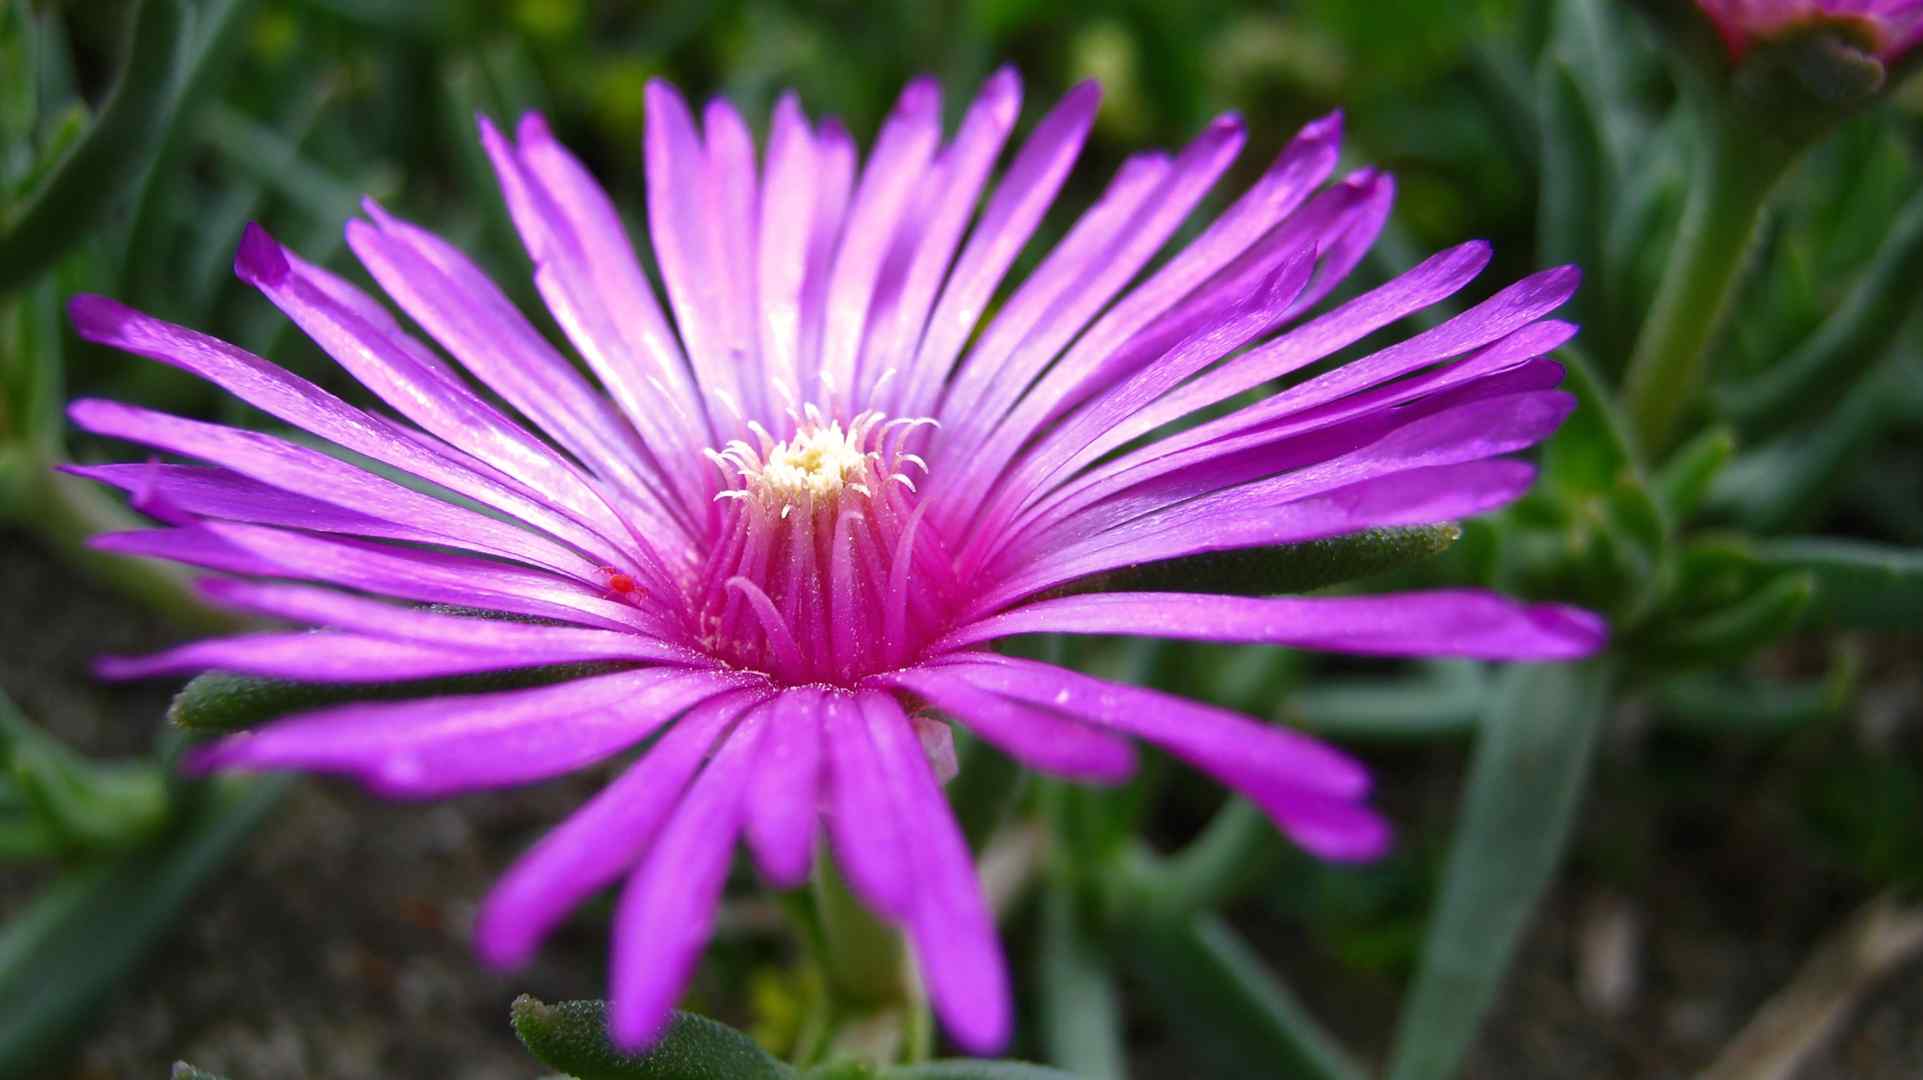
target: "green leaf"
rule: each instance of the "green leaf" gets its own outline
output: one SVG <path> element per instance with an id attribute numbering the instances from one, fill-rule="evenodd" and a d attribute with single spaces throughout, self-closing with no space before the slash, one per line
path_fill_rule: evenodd
<path id="1" fill-rule="evenodd" d="M 1846 659 L 1825 680 L 1788 684 L 1748 676 L 1722 673 L 1694 673 L 1665 680 L 1654 688 L 1653 699 L 1668 728 L 1717 737 L 1733 735 L 1779 735 L 1840 715 L 1852 697 L 1856 664 Z"/>
<path id="2" fill-rule="evenodd" d="M 0 444 L 9 447 L 19 469 L 41 470 L 58 452 L 64 428 L 64 322 L 59 301 L 59 286 L 51 277 L 21 292 L 13 305 L 0 306 L 0 317 L 7 320 L 0 328 Z M 0 513 L 15 512 L 37 477 L 20 475 L 0 477 Z"/>
<path id="3" fill-rule="evenodd" d="M 1465 735 L 1473 731 L 1484 706 L 1488 682 L 1481 665 L 1468 661 L 1440 661 L 1429 664 L 1426 674 L 1404 678 L 1317 680 L 1290 695 L 1284 706 L 1287 716 L 1300 727 L 1334 739 L 1417 739 Z"/>
<path id="4" fill-rule="evenodd" d="M 109 852 L 145 842 L 168 823 L 171 812 L 167 777 L 162 766 L 153 762 L 95 762 L 73 752 L 27 722 L 4 694 L 0 694 L 0 774 L 11 780 L 11 793 L 31 811 L 34 829 L 16 828 L 11 839 L 18 845 L 40 838 L 51 840 L 59 853 Z"/>
<path id="5" fill-rule="evenodd" d="M 1505 975 L 1517 945 L 1562 860 L 1586 783 L 1597 738 L 1608 711 L 1610 676 L 1601 661 L 1574 665 L 1513 665 L 1502 671 L 1477 741 L 1438 902 L 1414 984 L 1406 998 L 1388 1072 L 1392 1080 L 1438 1080 L 1455 1075 Z"/>
<path id="6" fill-rule="evenodd" d="M 1084 1080 L 1126 1080 L 1126 1053 L 1123 1043 L 1121 1006 L 1110 954 L 1097 939 L 1078 909 L 1079 898 L 1064 882 L 1044 892 L 1040 951 L 1037 957 L 1040 1039 L 1048 1058 Z"/>
<path id="7" fill-rule="evenodd" d="M 1774 570 L 1803 572 L 1814 577 L 1817 589 L 1811 615 L 1836 624 L 1854 628 L 1898 630 L 1915 629 L 1923 609 L 1923 550 L 1856 541 L 1814 538 L 1759 543 L 1755 551 L 1760 562 Z"/>
<path id="8" fill-rule="evenodd" d="M 1462 536 L 1460 526 L 1448 523 L 1418 527 L 1373 529 L 1347 536 L 1274 547 L 1223 551 L 1133 566 L 1085 578 L 1051 594 L 1058 596 L 1100 591 L 1136 590 L 1242 594 L 1300 593 L 1385 572 L 1441 553 Z"/>
<path id="9" fill-rule="evenodd" d="M 173 723 L 192 732 L 214 734 L 243 730 L 291 713 L 355 701 L 389 701 L 479 693 L 544 686 L 616 670 L 622 665 L 603 663 L 577 663 L 449 678 L 414 680 L 381 684 L 339 684 L 305 683 L 213 672 L 196 677 L 174 697 L 166 715 Z"/>
<path id="10" fill-rule="evenodd" d="M 1538 94 L 1544 103 L 1541 192 L 1538 209 L 1539 260 L 1544 266 L 1571 263 L 1589 268 L 1602 265 L 1603 221 L 1611 170 L 1598 110 L 1578 83 L 1570 60 L 1558 47 L 1544 57 L 1538 77 Z M 1582 313 L 1592 304 L 1587 296 L 1579 294 L 1569 316 L 1579 322 L 1590 322 Z"/>
<path id="11" fill-rule="evenodd" d="M 1923 278 L 1923 194 L 1916 195 L 1888 227 L 1887 237 L 1872 263 L 1838 309 L 1805 342 L 1752 379 L 1723 393 L 1721 407 L 1747 426 L 1765 430 L 1777 429 L 1794 420 L 1832 410 L 1845 393 L 1864 378 L 1892 343 L 1918 298 L 1917 281 Z"/>
<path id="12" fill-rule="evenodd" d="M 97 121 L 18 213 L 10 214 L 0 235 L 0 293 L 34 277 L 92 231 L 99 219 L 143 179 L 161 145 L 186 74 L 190 19 L 185 0 L 144 0 L 129 23 L 124 52 L 126 63 Z"/>
<path id="13" fill-rule="evenodd" d="M 572 1001 L 548 1004 L 524 993 L 512 1003 L 510 1017 L 516 1034 L 531 1053 L 544 1064 L 581 1080 L 779 1080 L 794 1076 L 794 1070 L 766 1054 L 747 1035 L 705 1017 L 676 1012 L 661 1039 L 646 1053 L 632 1054 L 617 1050 L 608 1039 L 606 1003 L 599 1001 Z"/>
<path id="14" fill-rule="evenodd" d="M 1675 452 L 1658 472 L 1655 483 L 1659 499 L 1671 521 L 1679 524 L 1688 520 L 1701 506 L 1717 476 L 1735 452 L 1736 440 L 1733 431 L 1725 427 L 1715 427 L 1703 432 Z"/>
<path id="15" fill-rule="evenodd" d="M 1664 622 L 1663 628 L 1649 643 L 1636 643 L 1639 651 L 1665 667 L 1729 663 L 1746 657 L 1792 630 L 1812 601 L 1816 589 L 1812 574 L 1794 572 L 1776 576 L 1744 599 L 1689 623 L 1672 617 Z"/>
<path id="16" fill-rule="evenodd" d="M 286 785 L 282 779 L 227 778 L 199 786 L 197 804 L 177 831 L 161 841 L 118 858 L 69 871 L 55 880 L 31 905 L 0 929 L 0 1076 L 44 1076 L 73 1037 L 101 1028 L 103 1002 L 126 978 L 198 890 L 232 854 L 277 801 Z"/>
<path id="17" fill-rule="evenodd" d="M 1194 1050 L 1193 1076 L 1247 1076 L 1250 1062 L 1261 1062 L 1267 1075 L 1345 1080 L 1360 1080 L 1364 1071 L 1219 916 L 1205 914 L 1177 920 L 1151 918 L 1124 928 L 1132 970 L 1177 1035 Z"/>
<path id="18" fill-rule="evenodd" d="M 217 105 L 208 109 L 198 125 L 199 133 L 229 166 L 252 177 L 316 220 L 335 223 L 355 215 L 364 193 L 382 198 L 395 185 L 391 182 L 380 183 L 375 191 L 346 183 L 302 157 L 298 143 L 281 131 L 259 124 L 232 107 Z"/>
<path id="19" fill-rule="evenodd" d="M 1883 432 L 1896 422 L 1907 384 L 1916 379 L 1914 354 L 1899 346 L 1886 351 L 1870 374 L 1850 387 L 1840 403 L 1814 423 L 1739 456 L 1717 479 L 1711 493 L 1711 501 L 1755 532 L 1778 533 L 1798 522 L 1817 518 L 1859 462 L 1865 458 Z"/>

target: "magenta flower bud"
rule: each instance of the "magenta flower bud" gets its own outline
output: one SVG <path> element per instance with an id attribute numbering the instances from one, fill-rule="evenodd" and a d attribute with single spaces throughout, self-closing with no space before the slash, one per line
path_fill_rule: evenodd
<path id="1" fill-rule="evenodd" d="M 545 780 L 653 743 L 622 775 L 525 854 L 480 907 L 475 943 L 490 964 L 519 966 L 583 899 L 616 885 L 611 1028 L 630 1047 L 656 1039 L 707 941 L 733 850 L 743 843 L 771 883 L 798 884 L 824 841 L 856 893 L 912 943 L 934 1011 L 964 1048 L 996 1050 L 1013 1024 L 1004 960 L 961 833 L 941 791 L 938 712 L 1032 767 L 1100 783 L 1127 777 L 1140 738 L 1212 774 L 1259 805 L 1297 845 L 1329 860 L 1370 859 L 1390 843 L 1360 762 L 1301 733 L 1202 704 L 989 650 L 998 638 L 1030 634 L 1148 635 L 1389 655 L 1559 661 L 1594 653 L 1606 632 L 1593 614 L 1464 588 L 1383 596 L 1244 597 L 1179 592 L 1076 594 L 1068 586 L 1147 564 L 1477 515 L 1523 495 L 1535 471 L 1517 456 L 1553 433 L 1575 405 L 1550 354 L 1576 332 L 1551 316 L 1578 286 L 1571 266 L 1527 276 L 1422 333 L 1382 346 L 1378 334 L 1467 287 L 1490 260 L 1487 244 L 1468 242 L 1341 302 L 1325 303 L 1377 239 L 1394 199 L 1391 178 L 1371 169 L 1335 179 L 1341 118 L 1314 121 L 1185 245 L 1176 241 L 1244 146 L 1242 122 L 1224 116 L 1178 152 L 1135 155 L 1023 280 L 1010 281 L 1091 130 L 1099 90 L 1080 85 L 1041 117 L 991 184 L 1021 108 L 1018 77 L 999 71 L 948 133 L 934 82 L 911 82 L 863 160 L 846 130 L 782 98 L 759 153 L 744 119 L 720 100 L 697 112 L 662 82 L 646 90 L 647 233 L 663 288 L 657 291 L 613 202 L 537 116 L 480 133 L 564 352 L 453 244 L 372 204 L 346 229 L 350 247 L 412 328 L 374 297 L 249 228 L 235 268 L 382 404 L 370 411 L 236 346 L 92 295 L 71 303 L 81 336 L 201 376 L 312 439 L 289 439 L 92 399 L 71 406 L 79 428 L 201 462 L 76 468 L 164 510 L 162 528 L 105 536 L 100 546 L 214 569 L 206 594 L 232 609 L 312 628 L 208 640 L 103 667 L 124 677 L 213 669 L 292 680 L 381 683 L 587 662 L 593 673 L 538 688 L 333 706 L 220 740 L 192 756 L 195 769 L 308 769 L 354 776 L 380 793 L 417 799 Z"/>
<path id="2" fill-rule="evenodd" d="M 1741 61 L 1754 44 L 1790 34 L 1827 27 L 1842 30 L 1860 41 L 1864 49 L 1886 63 L 1903 55 L 1923 37 L 1923 0 L 1696 0 L 1715 25 L 1735 60 Z"/>

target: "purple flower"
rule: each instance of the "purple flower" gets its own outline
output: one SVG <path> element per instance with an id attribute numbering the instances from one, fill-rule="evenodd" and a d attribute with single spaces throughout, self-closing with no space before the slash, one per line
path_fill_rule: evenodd
<path id="1" fill-rule="evenodd" d="M 1701 9 L 1713 21 L 1735 59 L 1740 60 L 1756 42 L 1804 28 L 1826 24 L 1850 27 L 1879 58 L 1888 63 L 1915 46 L 1923 36 L 1923 0 L 1696 0 Z"/>
<path id="2" fill-rule="evenodd" d="M 206 463 L 76 468 L 126 490 L 167 528 L 104 536 L 99 546 L 222 570 L 205 591 L 229 608 L 322 629 L 213 639 L 104 667 L 118 677 L 215 669 L 292 679 L 373 683 L 589 661 L 619 668 L 533 689 L 328 708 L 224 739 L 197 754 L 195 767 L 340 771 L 387 795 L 419 798 L 541 780 L 600 762 L 659 734 L 650 751 L 510 868 L 479 913 L 476 942 L 489 963 L 517 966 L 582 899 L 622 879 L 612 964 L 613 1032 L 630 1046 L 653 1039 L 697 960 L 738 838 L 777 886 L 807 875 L 819 823 L 853 889 L 909 935 L 934 1007 L 960 1045 L 984 1052 L 1004 1043 L 1011 1023 L 1005 962 L 932 763 L 948 729 L 920 712 L 933 707 L 1032 767 L 1101 783 L 1128 776 L 1139 737 L 1207 771 L 1260 805 L 1295 843 L 1329 860 L 1369 859 L 1389 843 L 1359 763 L 1302 735 L 1223 710 L 985 649 L 996 638 L 1033 633 L 1148 635 L 1389 655 L 1561 660 L 1598 649 L 1605 628 L 1588 613 L 1462 589 L 1375 597 L 1248 597 L 1170 593 L 1063 594 L 1069 584 L 1145 563 L 1473 515 L 1519 497 L 1534 473 L 1510 455 L 1549 436 L 1573 407 L 1550 352 L 1575 330 L 1547 317 L 1578 285 L 1573 267 L 1534 274 L 1431 329 L 1310 375 L 1310 368 L 1464 288 L 1490 258 L 1482 242 L 1442 252 L 1391 282 L 1315 313 L 1375 240 L 1392 203 L 1392 179 L 1367 169 L 1333 182 L 1340 117 L 1313 122 L 1195 239 L 1153 264 L 1242 149 L 1243 125 L 1224 117 L 1179 152 L 1135 155 L 1019 287 L 1000 289 L 1075 161 L 1098 105 L 1095 85 L 1078 86 L 1040 121 L 982 202 L 1019 110 L 1019 79 L 1006 69 L 993 77 L 945 142 L 936 84 L 910 83 L 863 164 L 848 133 L 781 100 L 763 156 L 732 106 L 710 102 L 700 127 L 674 88 L 649 86 L 645 148 L 650 238 L 669 304 L 663 310 L 609 199 L 534 115 L 510 139 L 484 120 L 480 131 L 551 314 L 595 379 L 590 382 L 459 250 L 370 203 L 346 238 L 373 278 L 441 351 L 413 336 L 378 302 L 249 228 L 236 268 L 391 411 L 365 411 L 235 346 L 88 295 L 70 309 L 84 337 L 188 370 L 342 451 L 91 399 L 70 410 L 83 429 Z"/>

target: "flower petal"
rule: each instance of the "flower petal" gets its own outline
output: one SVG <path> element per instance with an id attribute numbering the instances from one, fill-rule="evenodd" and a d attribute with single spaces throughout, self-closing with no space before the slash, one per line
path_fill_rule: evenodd
<path id="1" fill-rule="evenodd" d="M 89 466 L 61 466 L 62 471 L 112 485 L 132 495 L 132 508 L 145 511 L 149 499 L 190 516 L 418 543 L 440 543 L 442 538 L 402 521 L 370 515 L 266 484 L 225 468 L 175 465 L 148 462 Z"/>
<path id="2" fill-rule="evenodd" d="M 597 547 L 596 534 L 547 503 L 448 454 L 438 453 L 397 425 L 364 412 L 270 362 L 218 339 L 154 318 L 101 296 L 81 295 L 69 302 L 69 311 L 77 333 L 86 340 L 172 365 L 213 383 L 243 401 L 275 417 L 354 452 L 464 495 L 588 551 Z"/>
<path id="3" fill-rule="evenodd" d="M 516 478 L 546 501 L 593 528 L 612 547 L 632 544 L 621 522 L 578 469 L 483 399 L 417 340 L 397 330 L 388 330 L 365 315 L 370 302 L 343 305 L 335 292 L 323 287 L 257 224 L 248 226 L 236 265 L 243 279 L 256 287 L 350 374 L 403 416 L 504 474 Z M 651 522 L 669 524 L 658 508 L 648 506 Z"/>
<path id="4" fill-rule="evenodd" d="M 1090 80 L 1074 86 L 1036 126 L 997 186 L 948 277 L 913 362 L 909 366 L 901 386 L 897 416 L 931 416 L 962 347 L 978 331 L 981 318 L 1004 274 L 1037 228 L 1080 153 L 1100 102 L 1100 85 Z M 1109 187 L 1111 197 L 1120 190 L 1127 165 Z"/>
<path id="5" fill-rule="evenodd" d="M 516 968 L 531 960 L 541 941 L 580 901 L 619 878 L 642 858 L 719 736 L 744 711 L 762 699 L 758 693 L 727 691 L 691 708 L 636 763 L 522 855 L 498 881 L 481 906 L 475 924 L 475 944 L 484 961 L 498 968 Z"/>
<path id="6" fill-rule="evenodd" d="M 763 739 L 765 713 L 753 711 L 728 735 L 679 803 L 623 891 L 617 908 L 610 972 L 610 1033 L 616 1046 L 636 1048 L 652 1044 L 666 1028 L 673 1005 L 691 975 L 712 930 L 715 913 L 742 820 L 744 802 Z"/>
<path id="7" fill-rule="evenodd" d="M 912 692 L 959 720 L 967 728 L 1025 764 L 1076 779 L 1118 784 L 1132 774 L 1137 760 L 1129 743 L 1048 709 L 1029 706 L 976 688 L 973 684 L 944 672 L 940 667 L 916 667 L 873 677 L 873 681 Z M 996 622 L 991 618 L 975 625 L 986 626 Z"/>
<path id="8" fill-rule="evenodd" d="M 904 852 L 913 876 L 913 902 L 906 921 L 921 975 L 935 1013 L 958 1044 L 973 1054 L 995 1053 L 1007 1043 L 1012 1023 L 1009 981 L 1005 961 L 975 872 L 972 856 L 908 719 L 890 694 L 868 693 L 859 698 L 894 815 L 913 839 Z"/>
<path id="9" fill-rule="evenodd" d="M 396 218 L 370 200 L 363 206 L 374 222 L 354 221 L 347 226 L 348 244 L 384 291 L 458 362 L 596 474 L 642 501 L 658 500 L 661 480 L 653 474 L 646 448 L 612 403 L 577 373 L 500 290 L 467 256 L 438 236 Z"/>
<path id="10" fill-rule="evenodd" d="M 828 759 L 828 830 L 837 861 L 854 892 L 874 910 L 898 922 L 906 919 L 912 911 L 913 885 L 906 857 L 911 845 L 900 820 L 890 811 L 889 796 L 878 753 L 855 697 L 831 691 L 820 698 L 819 711 Z"/>
<path id="11" fill-rule="evenodd" d="M 542 624 L 408 608 L 328 589 L 305 586 L 213 579 L 199 583 L 200 590 L 215 602 L 228 608 L 397 641 L 456 648 L 469 651 L 562 657 L 568 660 L 620 660 L 668 662 L 686 666 L 717 667 L 713 658 L 680 645 L 633 632 Z"/>
<path id="12" fill-rule="evenodd" d="M 295 491 L 334 505 L 405 521 L 444 544 L 506 557 L 584 579 L 593 579 L 598 563 L 527 530 L 400 485 L 328 454 L 260 433 L 196 421 L 110 401 L 83 398 L 70 404 L 68 414 L 76 425 L 96 435 L 127 440 L 218 464 L 276 488 Z"/>
<path id="13" fill-rule="evenodd" d="M 271 633 L 204 639 L 140 657 L 103 657 L 96 662 L 96 670 L 103 678 L 124 680 L 213 670 L 306 682 L 343 683 L 377 683 L 454 676 L 583 660 L 578 650 L 555 648 L 508 653 L 468 649 L 453 645 L 433 645 L 351 633 L 314 631 L 290 633 Z"/>
<path id="14" fill-rule="evenodd" d="M 1024 633 L 1127 634 L 1222 642 L 1275 644 L 1307 649 L 1392 656 L 1451 656 L 1495 660 L 1564 660 L 1590 655 L 1605 644 L 1606 627 L 1597 616 L 1564 605 L 1527 605 L 1484 590 L 1460 589 L 1349 597 L 1251 597 L 1173 593 L 1105 593 L 1043 600 L 981 621 L 954 633 L 935 648 L 956 647 Z"/>
<path id="15" fill-rule="evenodd" d="M 198 527 L 208 535 L 267 564 L 242 572 L 323 582 L 403 599 L 505 612 L 615 629 L 633 629 L 661 637 L 667 633 L 665 620 L 629 604 L 608 599 L 603 591 L 573 579 L 484 559 L 346 540 L 337 540 L 260 526 L 218 523 Z"/>
<path id="16" fill-rule="evenodd" d="M 1248 717 L 1149 690 L 1120 685 L 1044 663 L 973 652 L 938 665 L 984 690 L 1079 717 L 1085 721 L 1150 740 L 1224 782 L 1259 805 L 1292 839 L 1323 857 L 1364 858 L 1380 852 L 1388 831 L 1372 813 L 1357 804 L 1367 794 L 1369 780 L 1364 768 L 1341 752 L 1296 732 L 1263 724 Z"/>
<path id="17" fill-rule="evenodd" d="M 389 703 L 357 703 L 301 714 L 244 734 L 230 736 L 192 753 L 189 766 L 195 769 L 297 769 L 351 774 L 385 796 L 423 798 L 542 780 L 589 765 L 638 742 L 666 720 L 693 705 L 751 681 L 735 675 L 670 668 L 651 668 L 588 677 L 540 688 Z"/>
<path id="18" fill-rule="evenodd" d="M 842 416 L 851 415 L 866 404 L 855 402 L 857 363 L 877 277 L 911 199 L 922 182 L 941 135 L 940 84 L 932 78 L 910 80 L 882 127 L 854 192 L 830 278 L 818 371 L 826 404 Z"/>
<path id="19" fill-rule="evenodd" d="M 931 311 L 964 230 L 973 215 L 996 160 L 1019 115 L 1022 94 L 1019 75 L 1006 65 L 988 79 L 960 123 L 960 128 L 930 173 L 941 181 L 926 193 L 927 208 L 912 244 L 903 248 L 903 263 L 888 289 L 881 286 L 891 280 L 886 267 L 879 285 L 860 370 L 869 406 L 899 416 L 899 391 L 906 383 L 907 370 L 888 378 L 887 369 L 909 366 L 926 328 Z"/>
<path id="20" fill-rule="evenodd" d="M 1229 114 L 1214 121 L 1163 169 L 1154 170 L 1155 185 L 1131 202 L 1104 197 L 1050 253 L 1003 308 L 961 364 L 936 415 L 948 429 L 943 442 L 972 447 L 1047 361 L 1053 358 L 1154 255 L 1205 196 L 1240 151 L 1246 134 L 1240 119 Z M 1125 227 L 1114 221 L 1117 213 L 1124 215 Z M 1111 188 L 1121 188 L 1121 175 Z"/>
<path id="21" fill-rule="evenodd" d="M 808 874 L 820 812 L 819 801 L 823 779 L 822 758 L 821 692 L 809 686 L 789 689 L 760 708 L 767 718 L 766 744 L 749 788 L 745 833 L 762 871 L 777 887 L 792 888 L 802 883 Z"/>

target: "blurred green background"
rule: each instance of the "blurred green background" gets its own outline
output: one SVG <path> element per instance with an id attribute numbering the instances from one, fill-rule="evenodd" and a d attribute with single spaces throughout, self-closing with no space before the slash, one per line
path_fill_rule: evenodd
<path id="1" fill-rule="evenodd" d="M 1026 83 L 1025 124 L 1076 80 L 1099 77 L 1107 94 L 1083 162 L 1027 260 L 1032 264 L 1130 151 L 1178 144 L 1226 109 L 1249 120 L 1249 149 L 1210 206 L 1222 205 L 1306 121 L 1339 106 L 1349 118 L 1345 165 L 1389 168 L 1399 180 L 1397 210 L 1358 287 L 1470 236 L 1493 240 L 1498 256 L 1472 297 L 1550 262 L 1581 261 L 1580 346 L 1603 387 L 1618 379 L 1660 279 L 1691 175 L 1696 133 L 1652 28 L 1604 0 L 973 2 L 199 0 L 174 7 L 179 41 L 109 167 L 62 182 L 99 188 L 96 210 L 19 258 L 5 298 L 7 407 L 0 415 L 0 688 L 37 727 L 9 726 L 1 853 L 0 1007 L 105 1001 L 49 1027 L 0 1021 L 1 1061 L 40 1061 L 32 1075 L 147 1076 L 179 1056 L 234 1076 L 536 1076 L 503 1017 L 513 994 L 599 995 L 608 905 L 590 906 L 524 976 L 487 974 L 468 957 L 464 924 L 491 875 L 593 787 L 592 778 L 428 807 L 386 806 L 340 783 L 301 783 L 259 831 L 197 832 L 206 801 L 250 825 L 270 801 L 258 791 L 200 793 L 168 811 L 147 761 L 171 686 L 100 687 L 87 660 L 179 640 L 205 621 L 170 581 L 110 566 L 77 548 L 115 509 L 44 485 L 46 462 L 116 453 L 64 435 L 62 399 L 94 393 L 234 423 L 261 420 L 185 374 L 80 345 L 62 330 L 56 304 L 84 288 L 236 341 L 354 399 L 351 383 L 229 272 L 241 228 L 254 219 L 309 257 L 356 277 L 340 233 L 364 193 L 458 242 L 531 311 L 539 305 L 474 132 L 474 116 L 542 111 L 640 227 L 642 88 L 651 77 L 736 101 L 757 126 L 785 88 L 867 141 L 905 78 L 938 75 L 952 118 L 991 69 L 1012 61 Z M 1472 757 L 1479 718 L 1502 706 L 1497 674 L 1478 665 L 1339 662 L 1273 650 L 1089 643 L 1070 658 L 1092 669 L 1312 727 L 1350 743 L 1381 771 L 1381 802 L 1404 831 L 1397 854 L 1365 870 L 1320 867 L 1276 840 L 1247 840 L 1213 784 L 1156 762 L 1140 784 L 1099 796 L 1004 776 L 977 750 L 988 815 L 970 823 L 1015 870 L 1003 924 L 1023 1006 L 1017 1056 L 1082 1065 L 1121 1049 L 1134 1077 L 1347 1075 L 1347 1058 L 1382 1063 L 1410 1038 L 1407 992 L 1437 940 L 1435 928 L 1462 806 L 1512 780 L 1524 801 L 1489 804 L 1516 851 L 1547 831 L 1549 852 L 1517 873 L 1516 962 L 1487 964 L 1488 1022 L 1452 1017 L 1472 1076 L 1659 1076 L 1699 1071 L 1873 897 L 1904 904 L 1923 881 L 1923 388 L 1916 309 L 1923 99 L 1904 88 L 1840 121 L 1791 175 L 1766 226 L 1689 444 L 1722 467 L 1669 514 L 1646 563 L 1615 553 L 1623 482 L 1553 465 L 1544 491 L 1398 582 L 1478 581 L 1609 610 L 1625 644 L 1589 698 L 1524 698 L 1512 711 L 1594 708 L 1594 747 L 1568 762 Z M 9 228 L 27 219 L 52 162 L 108 97 L 137 4 L 0 0 L 0 184 Z M 821 991 L 768 897 L 742 872 L 688 1005 L 791 1052 Z M 1914 1076 L 1923 1070 L 1923 974 L 1913 962 L 1847 999 L 1865 1005 L 1798 1075 Z M 1208 915 L 1139 923 L 1105 883 L 1120 865 L 1208 872 Z M 1782 538 L 1820 535 L 1891 552 L 1857 594 L 1789 580 L 1822 560 Z M 51 839 L 22 825 L 51 775 L 122 816 Z M 1799 392 L 1753 408 L 1757 385 L 1828 332 L 1853 348 Z M 200 868 L 152 925 L 134 901 L 162 872 L 118 863 L 152 849 Z M 121 940 L 62 908 L 69 937 L 48 943 L 45 898 L 86 875 Z M 1606 391 L 1558 445 L 1581 458 L 1609 410 Z M 1635 464 L 1636 486 L 1688 485 L 1677 458 Z M 1802 599 L 1761 613 L 1742 606 L 1775 585 Z M 1878 306 L 1840 323 L 1879 266 Z M 60 999 L 65 964 L 100 977 Z M 1571 100 L 1586 119 L 1586 141 L 1570 136 Z M 1536 905 L 1531 867 L 1555 875 Z M 1207 868 L 1211 840 L 1236 863 Z M 1575 813 L 1566 849 L 1554 815 Z"/>

